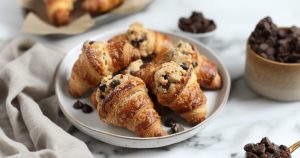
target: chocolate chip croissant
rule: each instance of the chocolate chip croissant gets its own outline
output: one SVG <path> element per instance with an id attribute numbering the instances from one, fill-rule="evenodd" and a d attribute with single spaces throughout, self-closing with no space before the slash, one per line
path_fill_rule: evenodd
<path id="1" fill-rule="evenodd" d="M 111 10 L 120 5 L 123 1 L 124 0 L 84 0 L 82 3 L 82 9 L 85 11 L 89 12 L 93 14 L 99 14 L 107 12 Z"/>
<path id="2" fill-rule="evenodd" d="M 68 24 L 70 20 L 70 14 L 73 9 L 74 1 L 72 0 L 45 0 L 45 5 L 47 13 L 48 18 L 51 22 L 57 26 L 60 26 Z"/>
<path id="3" fill-rule="evenodd" d="M 117 126 L 125 128 L 133 132 L 137 135 L 143 137 L 156 137 L 166 135 L 166 133 L 162 127 L 159 114 L 154 110 L 152 101 L 148 95 L 146 86 L 144 82 L 140 79 L 130 75 L 126 75 L 120 74 L 113 77 L 109 76 L 104 77 L 101 82 L 99 86 L 94 93 L 91 98 L 92 103 L 96 108 L 99 113 L 100 119 L 107 123 Z"/>
<path id="4" fill-rule="evenodd" d="M 214 90 L 212 89 L 220 89 L 222 85 L 222 81 L 216 65 L 205 56 L 199 53 L 196 49 L 195 47 L 190 44 L 189 43 L 180 41 L 175 48 L 169 50 L 167 53 L 156 56 L 153 60 L 154 63 L 158 63 L 158 64 L 170 61 L 173 61 L 181 65 L 189 66 L 192 65 L 196 74 L 199 85 L 200 83 L 201 88 Z"/>
<path id="5" fill-rule="evenodd" d="M 109 75 L 113 74 L 126 67 L 130 64 L 130 62 L 140 58 L 139 51 L 133 47 L 128 41 L 120 41 L 108 43 L 99 42 L 91 41 L 86 41 L 83 45 L 82 52 L 77 60 L 74 65 L 72 70 L 71 77 L 68 83 L 68 90 L 71 96 L 78 97 L 84 95 L 88 90 L 97 86 L 100 82 L 103 76 Z"/>
<path id="6" fill-rule="evenodd" d="M 195 72 L 193 70 L 192 66 L 188 66 L 180 65 L 172 61 L 159 65 L 152 63 L 142 66 L 140 70 L 132 73 L 136 76 L 139 77 L 146 83 L 148 87 L 151 91 L 157 98 L 158 103 L 164 106 L 167 106 L 183 118 L 190 124 L 194 125 L 198 124 L 204 120 L 206 115 L 206 98 L 199 85 L 197 79 Z"/>
<path id="7" fill-rule="evenodd" d="M 140 23 L 134 23 L 129 26 L 129 27 L 126 33 L 114 37 L 109 41 L 115 41 L 127 39 L 135 48 L 138 48 L 140 52 L 142 57 L 146 57 L 150 55 L 154 55 L 163 53 L 173 47 L 173 45 L 171 39 L 167 36 L 159 32 L 147 29 Z"/>

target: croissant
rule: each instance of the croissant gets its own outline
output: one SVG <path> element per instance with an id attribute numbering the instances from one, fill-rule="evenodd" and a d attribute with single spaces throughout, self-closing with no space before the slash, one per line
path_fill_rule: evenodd
<path id="1" fill-rule="evenodd" d="M 183 66 L 171 61 L 172 62 L 167 62 L 160 65 L 154 63 L 150 63 L 143 67 L 138 71 L 133 74 L 142 79 L 146 83 L 148 87 L 151 91 L 157 98 L 158 103 L 164 106 L 167 106 L 183 118 L 190 124 L 195 125 L 200 123 L 205 119 L 206 111 L 206 98 L 204 94 L 201 90 L 197 80 L 196 74 L 193 70 L 192 66 Z"/>
<path id="2" fill-rule="evenodd" d="M 124 0 L 84 0 L 82 3 L 82 9 L 85 11 L 89 12 L 93 14 L 99 14 L 107 12 L 111 10 L 120 5 L 123 1 Z"/>
<path id="3" fill-rule="evenodd" d="M 97 86 L 100 82 L 103 76 L 114 74 L 129 65 L 131 61 L 137 60 L 140 56 L 139 51 L 133 47 L 128 41 L 120 41 L 108 43 L 99 42 L 91 41 L 86 41 L 83 45 L 82 52 L 73 67 L 70 79 L 68 83 L 68 90 L 71 96 L 78 97 L 83 95 L 90 89 Z"/>
<path id="4" fill-rule="evenodd" d="M 128 39 L 131 44 L 136 48 L 138 48 L 140 52 L 142 57 L 146 57 L 150 55 L 154 55 L 163 53 L 173 47 L 172 40 L 167 36 L 159 32 L 154 31 L 144 28 L 144 26 L 140 23 L 134 23 L 129 26 L 129 27 L 126 33 L 125 34 L 121 34 L 114 37 L 110 40 L 109 41 L 115 41 L 121 40 Z"/>
<path id="5" fill-rule="evenodd" d="M 136 77 L 129 75 L 118 74 L 112 78 L 110 75 L 103 78 L 99 86 L 96 91 L 92 97 L 92 102 L 96 103 L 96 108 L 99 114 L 101 120 L 107 123 L 117 126 L 125 128 L 133 132 L 137 135 L 143 137 L 156 137 L 166 135 L 166 133 L 162 127 L 159 114 L 154 110 L 152 102 L 147 92 L 146 84 L 140 79 Z"/>
<path id="6" fill-rule="evenodd" d="M 50 21 L 57 26 L 60 26 L 68 24 L 70 20 L 70 14 L 73 9 L 74 1 L 72 0 L 45 0 L 45 4 L 47 12 L 47 15 Z"/>
<path id="7" fill-rule="evenodd" d="M 200 83 L 201 88 L 214 90 L 212 89 L 220 89 L 222 86 L 222 81 L 216 65 L 212 62 L 205 56 L 199 53 L 196 49 L 195 47 L 190 44 L 189 43 L 180 41 L 175 48 L 169 50 L 167 53 L 156 56 L 152 61 L 158 64 L 165 62 L 172 61 L 173 61 L 179 64 L 185 65 L 187 66 L 192 65 L 196 74 L 198 81 L 199 85 Z"/>

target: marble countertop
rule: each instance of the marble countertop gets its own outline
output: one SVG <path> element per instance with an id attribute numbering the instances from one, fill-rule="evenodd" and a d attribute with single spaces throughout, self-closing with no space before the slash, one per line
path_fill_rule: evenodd
<path id="1" fill-rule="evenodd" d="M 299 140 L 300 140 L 300 102 L 278 102 L 264 98 L 256 94 L 248 88 L 243 78 L 245 59 L 245 50 L 246 40 L 249 35 L 258 21 L 265 16 L 270 15 L 276 23 L 285 26 L 296 25 L 300 26 L 299 18 L 300 14 L 298 7 L 300 3 L 296 0 L 277 1 L 269 0 L 254 0 L 250 1 L 242 0 L 229 0 L 225 1 L 217 0 L 203 0 L 199 1 L 191 0 L 154 0 L 153 4 L 143 11 L 134 15 L 100 26 L 80 35 L 57 39 L 50 38 L 31 35 L 25 35 L 36 39 L 51 47 L 66 52 L 76 45 L 96 35 L 109 30 L 128 26 L 131 22 L 139 21 L 148 27 L 163 30 L 172 31 L 176 29 L 178 18 L 182 16 L 189 16 L 192 10 L 196 10 L 204 12 L 206 16 L 214 19 L 218 26 L 216 35 L 208 40 L 202 41 L 215 51 L 227 67 L 232 78 L 232 88 L 230 98 L 223 112 L 209 125 L 202 131 L 195 136 L 183 142 L 162 148 L 152 149 L 128 149 L 109 145 L 94 139 L 82 133 L 76 129 L 69 131 L 74 135 L 86 143 L 96 158 L 111 158 L 126 157 L 130 158 L 141 157 L 145 158 L 156 157 L 156 158 L 174 156 L 177 158 L 181 157 L 232 158 L 244 158 L 243 145 L 249 142 L 258 142 L 263 137 L 267 136 L 273 141 L 280 144 L 290 145 Z M 8 39 L 21 34 L 20 31 L 23 19 L 22 14 L 15 1 L 0 1 L 0 39 Z M 292 157 L 300 157 L 300 151 L 296 151 Z M 6 16 L 9 12 L 10 16 Z"/>

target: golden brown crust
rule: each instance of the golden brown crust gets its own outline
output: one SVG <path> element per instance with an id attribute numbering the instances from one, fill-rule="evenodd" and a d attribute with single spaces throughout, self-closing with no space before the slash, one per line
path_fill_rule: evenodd
<path id="1" fill-rule="evenodd" d="M 99 14 L 103 13 L 108 12 L 115 8 L 121 4 L 122 4 L 123 0 L 84 0 L 82 3 L 82 9 L 85 11 L 89 12 L 93 14 Z"/>
<path id="2" fill-rule="evenodd" d="M 154 79 L 154 74 L 158 66 L 154 63 L 150 62 L 150 63 L 145 64 L 140 67 L 140 70 L 132 73 L 133 75 L 138 77 L 142 79 L 145 83 L 149 89 L 152 89 L 154 82 L 153 83 Z"/>
<path id="3" fill-rule="evenodd" d="M 96 96 L 97 98 L 97 94 L 96 91 L 97 93 L 96 89 L 91 95 L 89 98 L 89 100 L 90 100 L 92 105 L 97 109 L 97 101 Z"/>
<path id="4" fill-rule="evenodd" d="M 129 41 L 132 45 L 140 50 L 141 56 L 145 57 L 154 53 L 155 54 L 159 54 L 164 52 L 170 49 L 173 45 L 171 39 L 167 36 L 161 33 L 144 28 L 143 24 L 138 23 L 134 23 L 130 25 L 128 30 L 127 31 L 127 37 Z"/>
<path id="5" fill-rule="evenodd" d="M 129 41 L 121 41 L 120 39 L 120 41 L 108 43 L 108 52 L 109 52 L 112 59 L 112 66 L 115 70 L 115 72 L 118 71 L 127 66 L 133 61 L 140 58 L 140 55 L 138 50 L 131 46 L 128 42 Z"/>
<path id="6" fill-rule="evenodd" d="M 70 14 L 73 9 L 74 1 L 72 0 L 46 0 L 45 3 L 46 8 L 47 12 L 47 15 L 50 21 L 57 26 L 60 26 L 68 24 L 70 20 Z"/>
<path id="7" fill-rule="evenodd" d="M 133 74 L 141 78 L 147 85 L 151 91 L 156 96 L 159 103 L 164 106 L 167 106 L 175 112 L 184 118 L 189 124 L 195 125 L 201 122 L 205 119 L 206 111 L 206 98 L 199 85 L 197 79 L 195 72 L 193 70 L 192 66 L 183 68 L 175 62 L 168 62 L 160 65 L 156 65 L 151 63 L 142 68 L 137 72 Z"/>
<path id="8" fill-rule="evenodd" d="M 69 92 L 72 96 L 76 96 L 76 97 L 84 95 L 89 89 L 98 85 L 101 80 L 103 76 L 114 74 L 124 68 L 130 64 L 130 62 L 140 58 L 138 50 L 134 48 L 126 41 L 120 41 L 112 43 L 107 43 L 91 41 L 86 41 L 83 45 L 82 52 L 73 67 L 71 77 L 69 81 Z"/>
<path id="9" fill-rule="evenodd" d="M 198 81 L 200 84 L 202 88 L 214 90 L 215 89 L 219 89 L 222 87 L 222 83 L 221 78 L 216 65 L 207 58 L 206 56 L 199 54 L 197 57 L 197 61 L 198 65 L 195 67 L 195 71 L 197 75 Z"/>
<path id="10" fill-rule="evenodd" d="M 156 56 L 153 60 L 154 63 L 159 64 L 166 62 L 173 61 L 179 64 L 193 65 L 194 69 L 195 72 L 198 79 L 198 83 L 200 84 L 201 88 L 208 89 L 219 89 L 222 87 L 222 83 L 221 78 L 216 65 L 205 56 L 199 53 L 197 49 L 193 46 L 186 42 L 184 42 L 180 41 L 176 46 L 175 48 L 169 50 L 168 52 L 160 54 L 161 55 Z"/>
<path id="11" fill-rule="evenodd" d="M 144 83 L 140 78 L 134 77 L 130 75 L 123 75 L 119 74 L 112 78 L 111 77 L 107 77 L 103 79 L 100 86 L 107 88 L 100 88 L 96 90 L 97 109 L 99 113 L 101 120 L 114 125 L 126 128 L 133 132 L 139 136 L 146 137 L 162 136 L 167 134 L 162 128 L 161 124 L 160 117 L 153 107 L 153 104 L 149 96 L 148 96 L 146 87 Z M 111 87 L 111 85 L 116 85 L 116 87 Z"/>

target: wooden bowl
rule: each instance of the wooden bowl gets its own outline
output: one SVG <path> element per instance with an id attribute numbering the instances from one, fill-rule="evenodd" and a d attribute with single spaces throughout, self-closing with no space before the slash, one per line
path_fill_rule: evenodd
<path id="1" fill-rule="evenodd" d="M 245 79 L 249 87 L 259 94 L 268 98 L 281 101 L 295 101 L 300 100 L 300 63 L 282 63 L 274 61 L 264 58 L 253 51 L 248 43 L 247 45 L 246 67 L 245 70 Z"/>

